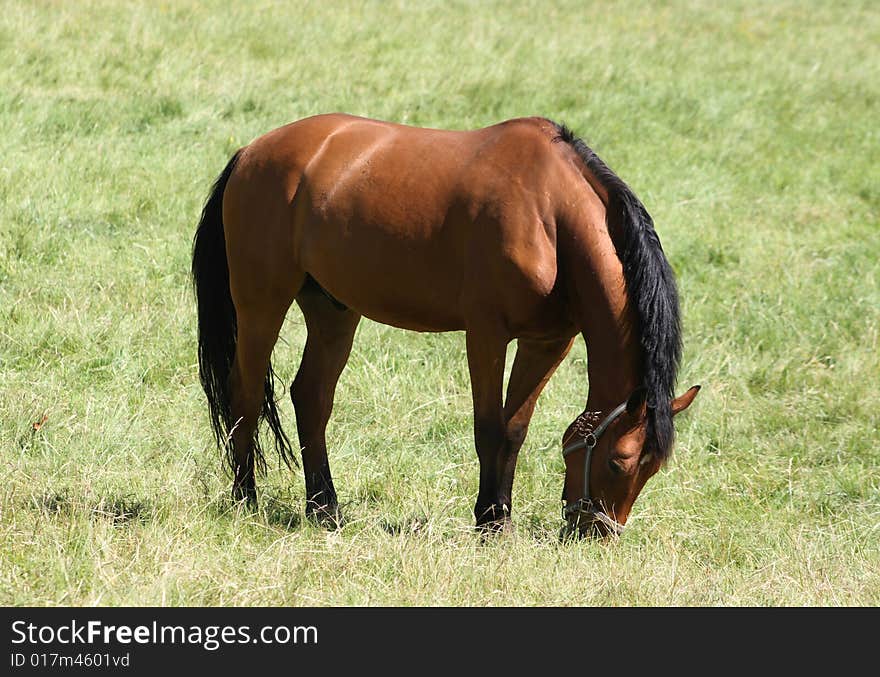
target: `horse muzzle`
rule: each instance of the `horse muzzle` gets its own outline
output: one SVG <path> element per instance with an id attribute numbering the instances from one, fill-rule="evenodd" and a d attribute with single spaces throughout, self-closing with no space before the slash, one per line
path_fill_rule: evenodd
<path id="1" fill-rule="evenodd" d="M 617 539 L 622 535 L 625 529 L 625 525 L 613 519 L 592 500 L 582 498 L 566 504 L 562 512 L 564 523 L 560 533 L 560 538 L 564 540 L 575 537 L 582 538 L 589 536 L 596 538 L 610 538 Z"/>

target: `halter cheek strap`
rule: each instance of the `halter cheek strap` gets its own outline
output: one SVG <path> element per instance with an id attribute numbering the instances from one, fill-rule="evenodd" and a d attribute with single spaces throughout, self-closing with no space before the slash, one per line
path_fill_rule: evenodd
<path id="1" fill-rule="evenodd" d="M 582 515 L 592 521 L 602 522 L 613 534 L 620 535 L 625 527 L 608 515 L 590 496 L 590 472 L 593 452 L 601 436 L 607 429 L 626 410 L 627 402 L 621 404 L 608 414 L 594 430 L 586 434 L 583 438 L 564 447 L 563 452 L 563 457 L 581 449 L 586 449 L 584 465 L 583 488 L 583 496 L 578 500 L 568 504 L 563 509 L 563 518 L 570 524 L 575 517 L 575 525 Z"/>

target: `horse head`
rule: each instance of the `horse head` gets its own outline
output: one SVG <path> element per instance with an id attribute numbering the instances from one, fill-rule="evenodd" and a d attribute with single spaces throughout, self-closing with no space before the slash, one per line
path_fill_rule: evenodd
<path id="1" fill-rule="evenodd" d="M 695 386 L 670 402 L 668 407 L 661 410 L 648 405 L 646 388 L 638 388 L 626 401 L 610 411 L 585 411 L 570 424 L 563 438 L 563 453 L 566 465 L 563 499 L 565 503 L 563 535 L 591 536 L 621 535 L 634 503 L 648 480 L 657 473 L 671 452 L 671 437 L 664 443 L 662 435 L 657 435 L 657 427 L 666 423 L 671 428 L 671 418 L 691 405 L 701 386 Z M 661 421 L 659 417 L 668 417 L 669 421 Z"/>

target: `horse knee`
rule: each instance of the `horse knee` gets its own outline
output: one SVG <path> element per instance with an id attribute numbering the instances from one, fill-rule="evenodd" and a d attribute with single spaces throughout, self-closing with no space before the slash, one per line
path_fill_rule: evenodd
<path id="1" fill-rule="evenodd" d="M 507 448 L 510 452 L 516 452 L 520 449 L 524 442 L 526 437 L 528 428 L 526 425 L 516 424 L 512 424 L 507 426 L 505 433 Z"/>

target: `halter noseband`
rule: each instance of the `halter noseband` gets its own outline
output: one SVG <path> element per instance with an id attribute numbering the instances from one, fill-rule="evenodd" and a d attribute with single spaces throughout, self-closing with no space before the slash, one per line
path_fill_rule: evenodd
<path id="1" fill-rule="evenodd" d="M 570 527 L 576 527 L 582 517 L 586 518 L 590 523 L 600 522 L 612 533 L 618 536 L 622 533 L 625 527 L 606 513 L 590 496 L 590 470 L 593 452 L 601 436 L 607 429 L 626 409 L 627 405 L 625 401 L 608 414 L 595 429 L 587 433 L 583 438 L 564 447 L 563 452 L 563 457 L 581 449 L 586 449 L 584 466 L 583 489 L 583 496 L 579 499 L 564 506 L 562 516 Z"/>

